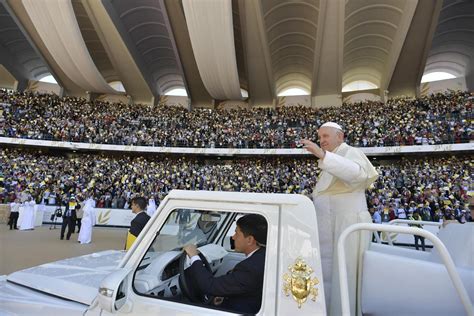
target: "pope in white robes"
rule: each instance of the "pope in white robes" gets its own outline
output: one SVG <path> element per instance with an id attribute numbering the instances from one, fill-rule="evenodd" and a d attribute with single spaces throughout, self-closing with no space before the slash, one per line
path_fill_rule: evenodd
<path id="1" fill-rule="evenodd" d="M 313 200 L 317 215 L 320 247 L 326 303 L 328 315 L 342 315 L 341 305 L 338 269 L 337 246 L 338 239 L 343 230 L 353 224 L 364 222 L 371 223 L 371 216 L 367 209 L 365 190 L 378 178 L 378 173 L 362 151 L 344 143 L 344 136 L 341 126 L 331 121 L 322 125 L 318 131 L 318 137 L 320 141 L 321 147 L 308 140 L 300 140 L 305 149 L 320 159 L 318 165 L 321 170 L 321 174 L 313 191 Z M 360 273 L 361 254 L 368 247 L 370 240 L 370 232 L 354 233 L 346 240 L 346 257 L 351 315 L 360 315 L 360 305 L 358 301 L 360 291 L 357 287 L 357 277 Z"/>
<path id="2" fill-rule="evenodd" d="M 83 209 L 83 215 L 81 227 L 78 237 L 78 241 L 82 244 L 86 244 L 91 242 L 93 226 L 95 226 L 96 222 L 95 206 L 95 202 L 91 197 L 85 201 Z"/>

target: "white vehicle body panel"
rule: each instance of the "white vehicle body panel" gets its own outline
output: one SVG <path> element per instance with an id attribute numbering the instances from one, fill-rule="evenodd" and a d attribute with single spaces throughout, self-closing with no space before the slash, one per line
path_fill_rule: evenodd
<path id="1" fill-rule="evenodd" d="M 84 304 L 90 305 L 97 294 L 97 290 L 102 280 L 116 268 L 118 264 L 125 254 L 125 252 L 121 251 L 110 250 L 88 255 L 67 259 L 45 264 L 13 273 L 7 277 L 7 281 L 22 285 L 29 288 Z"/>
<path id="2" fill-rule="evenodd" d="M 144 229 L 145 233 L 140 234 L 136 242 L 124 258 L 119 267 L 134 270 L 153 241 L 156 233 L 165 222 L 169 214 L 173 209 L 184 208 L 198 208 L 202 210 L 220 211 L 225 210 L 243 213 L 255 213 L 263 215 L 268 220 L 268 241 L 266 251 L 266 263 L 264 281 L 264 291 L 261 310 L 257 315 L 289 315 L 296 312 L 300 315 L 326 315 L 325 307 L 322 274 L 320 263 L 319 244 L 316 216 L 313 204 L 307 197 L 296 195 L 225 192 L 191 191 L 185 191 L 173 190 L 160 205 L 155 215 L 148 223 Z M 127 281 L 127 301 L 131 305 L 125 305 L 123 311 L 119 310 L 114 315 L 144 315 L 148 314 L 183 315 L 234 315 L 231 313 L 148 297 L 137 294 L 131 286 L 133 274 Z M 309 300 L 300 310 L 293 298 L 283 295 L 283 274 L 288 272 L 288 268 L 298 256 L 303 259 L 315 270 L 314 276 L 319 279 L 319 295 L 316 302 Z M 87 315 L 96 315 L 100 306 L 96 306 L 95 312 Z"/>
<path id="3" fill-rule="evenodd" d="M 73 315 L 100 316 L 112 314 L 104 309 L 113 305 L 113 315 L 171 315 L 237 315 L 234 313 L 172 299 L 143 294 L 170 282 L 161 280 L 164 267 L 181 255 L 179 249 L 149 253 L 159 232 L 165 236 L 178 228 L 170 225 L 161 231 L 173 211 L 182 209 L 244 214 L 249 213 L 259 214 L 265 217 L 268 223 L 268 229 L 262 305 L 258 315 L 326 315 L 326 311 L 319 246 L 319 238 L 316 214 L 313 204 L 307 197 L 296 195 L 172 190 L 162 202 L 129 251 L 107 251 L 50 263 L 13 273 L 7 277 L 0 277 L 0 315 Z M 400 264 L 400 275 L 410 277 L 410 268 L 419 265 L 421 270 L 432 254 L 399 248 L 388 248 L 382 245 L 372 245 L 365 260 L 366 269 L 360 279 L 365 281 L 362 300 L 364 308 L 383 311 L 375 314 L 382 315 L 386 313 L 384 299 L 393 300 L 393 291 L 404 293 L 403 284 L 390 284 L 390 275 L 385 276 L 388 281 L 380 283 L 384 276 L 379 273 L 373 273 L 377 267 L 388 267 L 391 262 L 416 262 L 406 268 L 407 272 L 402 271 L 406 264 Z M 300 308 L 291 295 L 287 296 L 283 292 L 285 281 L 283 277 L 297 258 L 303 259 L 313 271 L 311 278 L 317 278 L 319 282 L 316 286 L 318 293 L 315 302 L 309 298 Z M 456 251 L 451 254 L 458 264 L 463 263 L 461 275 L 473 276 L 472 252 L 465 256 L 464 248 L 456 244 L 451 245 L 445 237 L 447 246 Z M 224 264 L 214 266 L 220 276 L 233 265 L 244 258 L 240 253 L 231 252 L 226 257 L 223 249 L 223 255 L 213 258 Z M 111 300 L 103 301 L 103 294 L 98 294 L 99 288 L 109 293 L 111 283 L 117 285 L 116 289 L 106 296 Z M 432 289 L 413 286 L 412 293 L 419 291 L 431 297 Z M 401 311 L 414 311 L 408 307 L 397 310 L 392 306 L 394 315 Z M 221 239 L 230 233 L 222 227 Z M 445 270 L 439 265 L 436 275 L 440 275 Z M 438 284 L 439 295 L 447 290 Z M 468 291 L 472 295 L 472 284 L 467 283 Z M 471 238 L 469 245 L 473 243 L 472 230 L 467 233 Z M 117 290 L 123 292 L 123 297 L 117 298 Z M 380 286 L 384 287 L 385 295 L 381 295 Z M 166 249 L 167 243 L 158 244 Z M 215 248 L 224 248 L 218 243 Z M 416 300 L 411 308 L 416 309 Z M 172 283 L 176 284 L 176 274 Z M 378 296 L 377 301 L 369 301 Z M 425 310 L 426 314 L 430 314 L 430 310 Z M 114 302 L 108 305 L 104 302 Z"/>

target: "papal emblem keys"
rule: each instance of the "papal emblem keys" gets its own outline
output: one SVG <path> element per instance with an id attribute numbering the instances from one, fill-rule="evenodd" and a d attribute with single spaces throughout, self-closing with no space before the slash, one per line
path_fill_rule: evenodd
<path id="1" fill-rule="evenodd" d="M 294 264 L 288 267 L 289 273 L 285 273 L 283 276 L 284 283 L 283 290 L 286 296 L 292 295 L 293 299 L 297 302 L 299 309 L 307 300 L 309 295 L 314 302 L 318 295 L 318 289 L 314 287 L 320 282 L 316 277 L 312 279 L 311 274 L 313 273 L 313 269 L 306 264 L 302 258 L 297 258 Z"/>

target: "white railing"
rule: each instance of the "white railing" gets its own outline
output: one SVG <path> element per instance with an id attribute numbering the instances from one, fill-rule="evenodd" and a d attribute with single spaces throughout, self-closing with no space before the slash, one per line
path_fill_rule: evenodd
<path id="1" fill-rule="evenodd" d="M 443 223 L 439 222 L 423 221 L 418 221 L 402 219 L 394 219 L 387 223 L 390 225 L 402 224 L 415 225 L 420 225 L 418 224 L 429 226 L 434 226 L 441 227 Z M 392 238 L 389 233 L 386 235 L 388 244 L 393 246 L 393 243 Z M 373 231 L 373 235 L 374 235 L 377 242 L 378 243 L 382 243 L 382 242 L 378 233 L 374 232 Z"/>
<path id="2" fill-rule="evenodd" d="M 419 225 L 419 224 L 423 225 L 432 226 L 438 226 L 438 227 L 442 226 L 443 223 L 441 222 L 423 221 L 412 220 L 402 219 L 396 219 L 392 220 L 387 224 L 392 225 L 393 225 L 401 223 L 405 223 L 411 225 L 415 225 L 413 224 Z"/>
<path id="3" fill-rule="evenodd" d="M 446 268 L 456 290 L 466 311 L 468 316 L 474 316 L 474 311 L 472 303 L 466 290 L 456 269 L 453 261 L 445 245 L 434 234 L 422 229 L 414 227 L 402 227 L 394 225 L 388 225 L 364 223 L 360 223 L 352 225 L 343 231 L 339 238 L 337 246 L 338 262 L 340 289 L 342 309 L 342 314 L 345 316 L 350 316 L 350 309 L 349 294 L 347 278 L 346 258 L 344 249 L 346 240 L 351 233 L 362 230 L 389 232 L 405 234 L 418 235 L 431 241 L 438 252 Z"/>

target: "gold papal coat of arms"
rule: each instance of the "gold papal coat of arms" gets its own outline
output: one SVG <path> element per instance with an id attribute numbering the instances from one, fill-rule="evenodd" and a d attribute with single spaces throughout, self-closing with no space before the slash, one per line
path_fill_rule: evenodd
<path id="1" fill-rule="evenodd" d="M 297 258 L 294 264 L 289 266 L 288 269 L 291 273 L 285 273 L 283 277 L 284 283 L 283 290 L 286 296 L 289 296 L 290 292 L 291 292 L 293 298 L 297 303 L 299 308 L 301 308 L 302 304 L 306 302 L 307 298 L 311 295 L 311 299 L 315 302 L 318 295 L 318 289 L 313 287 L 320 283 L 317 278 L 312 278 L 311 275 L 313 273 L 313 269 L 306 264 L 302 258 Z"/>

